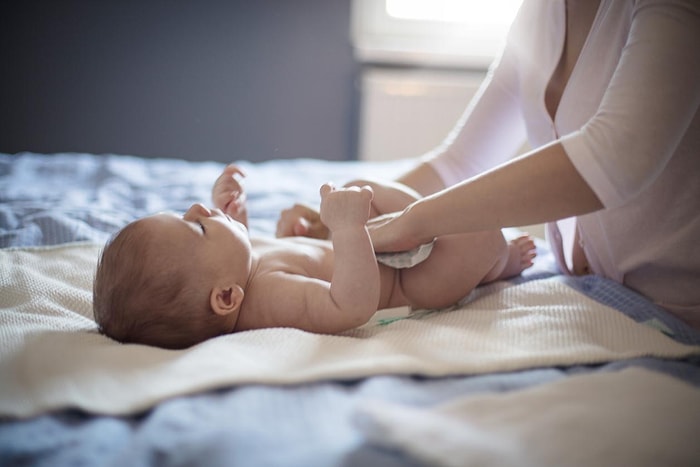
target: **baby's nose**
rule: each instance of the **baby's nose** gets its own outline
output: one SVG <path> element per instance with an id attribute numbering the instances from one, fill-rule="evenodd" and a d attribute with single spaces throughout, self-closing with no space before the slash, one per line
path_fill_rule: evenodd
<path id="1" fill-rule="evenodd" d="M 200 203 L 194 203 L 188 210 L 185 214 L 184 218 L 187 220 L 203 216 L 207 217 L 211 217 L 211 211 L 202 204 Z"/>

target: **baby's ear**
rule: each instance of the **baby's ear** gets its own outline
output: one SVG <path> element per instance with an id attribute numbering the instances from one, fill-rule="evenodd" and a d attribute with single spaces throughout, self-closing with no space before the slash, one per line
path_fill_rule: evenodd
<path id="1" fill-rule="evenodd" d="M 213 288 L 210 295 L 210 303 L 212 308 L 215 313 L 221 316 L 224 316 L 237 311 L 240 307 L 244 296 L 244 291 L 239 285 L 233 285 L 225 288 L 219 287 Z"/>

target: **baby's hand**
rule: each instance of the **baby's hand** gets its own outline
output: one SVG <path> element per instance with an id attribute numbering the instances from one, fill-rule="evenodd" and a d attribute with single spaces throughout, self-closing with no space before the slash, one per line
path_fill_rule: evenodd
<path id="1" fill-rule="evenodd" d="M 371 201 L 373 197 L 373 193 L 371 188 L 367 186 L 359 187 L 350 187 L 338 189 L 327 183 L 320 188 L 321 198 L 320 216 L 322 221 L 332 232 L 338 230 L 349 227 L 364 226 L 369 218 Z"/>
<path id="2" fill-rule="evenodd" d="M 229 164 L 215 182 L 212 191 L 212 200 L 214 205 L 221 210 L 246 226 L 248 226 L 248 220 L 246 202 L 246 194 L 243 186 L 239 180 L 246 175 L 239 167 L 234 164 Z"/>
<path id="3" fill-rule="evenodd" d="M 298 203 L 291 207 L 282 210 L 279 217 L 276 228 L 276 237 L 303 236 L 311 238 L 328 239 L 329 235 L 329 230 L 322 222 L 318 210 L 302 204 Z"/>

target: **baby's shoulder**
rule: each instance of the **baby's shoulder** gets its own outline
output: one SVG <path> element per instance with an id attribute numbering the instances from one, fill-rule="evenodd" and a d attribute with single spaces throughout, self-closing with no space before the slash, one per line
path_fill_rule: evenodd
<path id="1" fill-rule="evenodd" d="M 250 281 L 245 291 L 245 296 L 236 330 L 243 330 L 284 326 L 295 326 L 299 313 L 303 312 L 304 307 L 303 294 L 304 286 L 299 282 L 304 280 L 303 276 L 278 270 L 264 270 L 258 272 Z"/>

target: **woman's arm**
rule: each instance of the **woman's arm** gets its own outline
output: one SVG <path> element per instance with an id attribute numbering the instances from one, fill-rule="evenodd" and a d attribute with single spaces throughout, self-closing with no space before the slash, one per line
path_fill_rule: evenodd
<path id="1" fill-rule="evenodd" d="M 603 208 L 621 205 L 648 187 L 663 170 L 696 113 L 700 99 L 700 57 L 697 53 L 699 14 L 698 7 L 691 2 L 664 3 L 648 1 L 638 5 L 627 44 L 598 111 L 582 129 L 559 140 L 413 204 L 400 215 L 379 226 L 374 225 L 371 234 L 376 251 L 398 251 L 412 248 L 439 235 L 538 223 L 589 213 Z"/>
<path id="2" fill-rule="evenodd" d="M 382 225 L 373 227 L 370 233 L 376 251 L 398 251 L 410 249 L 441 235 L 478 231 L 545 222 L 595 211 L 603 207 L 601 202 L 571 163 L 561 144 L 554 143 L 515 159 L 494 169 L 413 203 L 400 214 Z"/>

